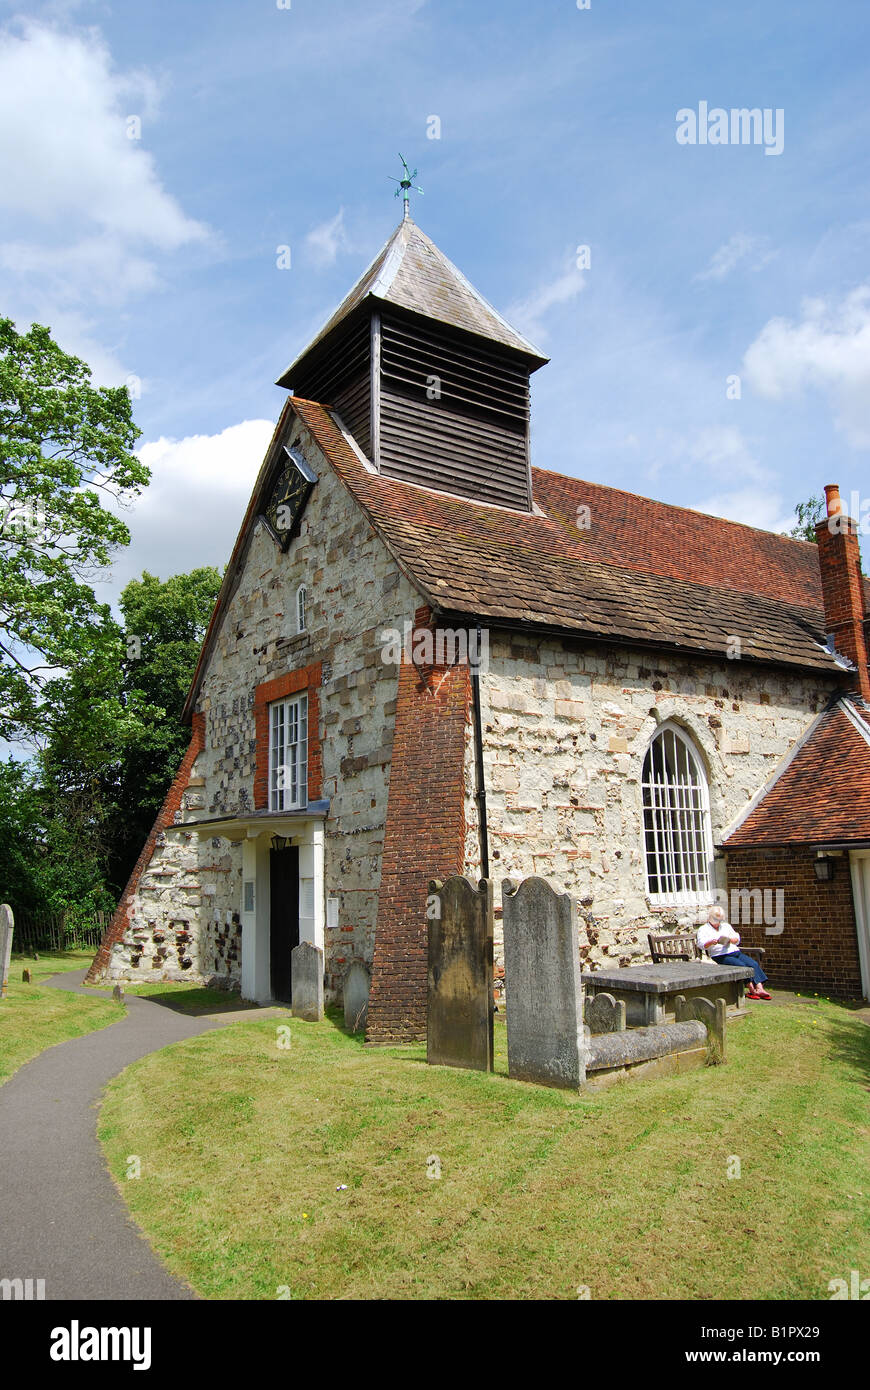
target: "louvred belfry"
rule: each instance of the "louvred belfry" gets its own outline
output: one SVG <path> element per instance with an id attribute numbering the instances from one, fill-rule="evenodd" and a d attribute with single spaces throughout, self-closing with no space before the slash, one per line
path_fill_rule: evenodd
<path id="1" fill-rule="evenodd" d="M 297 396 L 331 405 L 365 455 L 383 475 L 524 511 L 532 510 L 528 439 L 530 374 L 548 360 L 513 328 L 409 217 L 405 219 L 311 344 L 280 377 L 278 384 L 292 389 Z"/>

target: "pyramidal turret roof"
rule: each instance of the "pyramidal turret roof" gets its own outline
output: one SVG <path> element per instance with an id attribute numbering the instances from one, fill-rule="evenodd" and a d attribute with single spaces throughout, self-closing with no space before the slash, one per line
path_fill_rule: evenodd
<path id="1" fill-rule="evenodd" d="M 278 384 L 288 386 L 298 363 L 305 357 L 367 298 L 379 300 L 482 337 L 532 357 L 539 366 L 549 360 L 519 334 L 475 288 L 409 216 L 400 223 L 377 256 L 319 333 L 280 378 Z"/>

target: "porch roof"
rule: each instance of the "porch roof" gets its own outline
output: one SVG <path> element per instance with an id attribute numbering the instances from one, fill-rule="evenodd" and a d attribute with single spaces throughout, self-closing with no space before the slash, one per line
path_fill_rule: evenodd
<path id="1" fill-rule="evenodd" d="M 204 838 L 219 837 L 237 841 L 253 838 L 263 834 L 279 834 L 288 837 L 298 834 L 307 821 L 324 821 L 330 805 L 328 800 L 309 802 L 307 807 L 295 810 L 279 811 L 258 810 L 243 814 L 235 814 L 188 821 L 177 827 L 192 831 Z"/>

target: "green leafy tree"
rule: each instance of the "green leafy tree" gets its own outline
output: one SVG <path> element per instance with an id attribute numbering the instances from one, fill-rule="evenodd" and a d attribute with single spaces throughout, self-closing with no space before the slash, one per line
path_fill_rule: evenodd
<path id="1" fill-rule="evenodd" d="M 95 910 L 112 911 L 186 748 L 190 732 L 179 719 L 220 583 L 218 570 L 205 568 L 162 581 L 147 573 L 127 585 L 120 599 L 126 631 L 106 612 L 98 633 L 65 673 L 44 683 L 40 703 L 49 736 L 29 763 L 0 764 L 0 793 L 5 807 L 0 819 L 0 895 L 18 909 L 35 908 L 66 912 L 68 920 L 91 920 Z"/>
<path id="2" fill-rule="evenodd" d="M 44 809 L 34 779 L 32 765 L 11 759 L 0 764 L 0 900 L 10 903 L 15 910 L 32 909 L 39 905 L 38 867 L 46 848 Z"/>
<path id="3" fill-rule="evenodd" d="M 124 740 L 113 834 L 112 879 L 120 886 L 124 884 L 187 748 L 191 731 L 181 723 L 181 714 L 221 583 L 221 575 L 214 567 L 204 567 L 163 581 L 146 571 L 140 580 L 132 580 L 121 593 L 120 606 L 126 625 L 126 655 L 122 664 L 121 694 L 127 711 L 141 725 L 138 737 Z"/>
<path id="4" fill-rule="evenodd" d="M 816 523 L 824 517 L 826 512 L 826 507 L 824 499 L 813 495 L 807 501 L 798 503 L 795 508 L 795 515 L 797 519 L 797 525 L 788 532 L 791 537 L 816 543 L 817 539 L 815 529 Z"/>
<path id="5" fill-rule="evenodd" d="M 64 913 L 72 926 L 75 920 L 91 921 L 95 911 L 113 909 L 114 897 L 105 883 L 105 855 L 92 834 L 83 833 L 61 797 L 43 782 L 38 758 L 25 763 L 11 760 L 0 765 L 0 899 L 11 904 L 15 912 Z"/>
<path id="6" fill-rule="evenodd" d="M 18 333 L 11 319 L 0 319 L 0 738 L 38 741 L 47 734 L 45 690 L 55 671 L 73 669 L 83 650 L 91 654 L 104 638 L 112 640 L 105 607 L 97 603 L 91 584 L 118 547 L 129 543 L 129 530 L 116 509 L 130 502 L 149 481 L 149 469 L 131 452 L 140 432 L 132 420 L 130 396 L 126 388 L 94 388 L 87 364 L 58 347 L 47 328 L 34 324 L 26 334 Z"/>
<path id="7" fill-rule="evenodd" d="M 150 708 L 138 692 L 124 692 L 125 638 L 120 626 L 106 613 L 98 639 L 79 652 L 76 662 L 64 675 L 45 684 L 42 702 L 50 735 L 36 758 L 40 793 L 52 846 L 68 845 L 69 868 L 54 864 L 55 897 L 61 898 L 74 883 L 77 894 L 63 905 L 71 906 L 84 896 L 90 906 L 112 906 L 117 893 L 112 873 L 118 807 L 125 758 L 147 733 L 149 722 L 163 713 Z"/>

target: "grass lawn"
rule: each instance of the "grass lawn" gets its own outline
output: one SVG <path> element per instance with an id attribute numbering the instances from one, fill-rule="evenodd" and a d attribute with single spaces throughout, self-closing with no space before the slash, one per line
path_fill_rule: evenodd
<path id="1" fill-rule="evenodd" d="M 870 1060 L 870 1027 L 826 1000 L 795 999 L 756 1007 L 748 1019 L 729 1028 L 729 1063 L 662 1080 L 626 1082 L 589 1098 L 507 1080 L 504 1026 L 498 1025 L 495 1075 L 426 1066 L 424 1048 L 367 1049 L 333 1020 L 311 1025 L 290 1018 L 290 1050 L 278 1048 L 277 1019 L 240 1022 L 140 1060 L 109 1084 L 98 1127 L 111 1170 L 134 1216 L 171 1269 L 208 1298 L 576 1299 L 583 1285 L 592 1299 L 829 1299 L 828 1280 L 870 1267 L 868 1231 L 867 1065 Z M 126 1155 L 142 1156 L 142 1178 L 125 1182 Z"/>
<path id="2" fill-rule="evenodd" d="M 0 1001 L 0 1085 L 20 1066 L 48 1047 L 117 1022 L 124 1008 L 105 997 L 89 997 L 40 985 L 40 981 L 62 971 L 84 970 L 93 959 L 93 951 L 38 954 L 40 959 L 13 953 L 9 971 L 8 999 Z M 31 969 L 34 983 L 27 986 L 21 982 L 23 968 Z"/>
<path id="3" fill-rule="evenodd" d="M 254 1012 L 258 1006 L 244 1003 L 238 992 L 188 985 L 182 982 L 168 981 L 131 983 L 125 980 L 119 982 L 125 994 L 150 998 L 185 1014 L 200 1015 L 241 1010 L 248 1007 Z M 87 987 L 96 990 L 111 989 L 112 985 L 86 983 Z"/>

